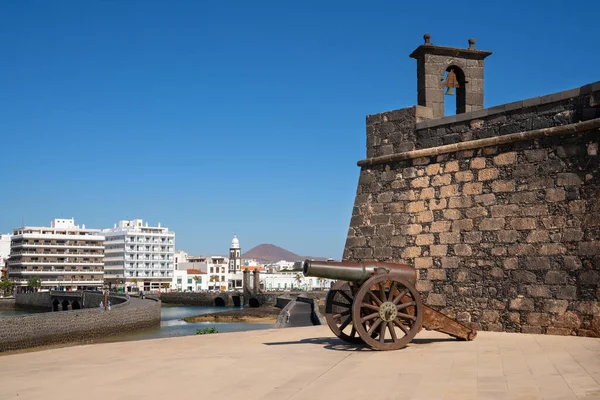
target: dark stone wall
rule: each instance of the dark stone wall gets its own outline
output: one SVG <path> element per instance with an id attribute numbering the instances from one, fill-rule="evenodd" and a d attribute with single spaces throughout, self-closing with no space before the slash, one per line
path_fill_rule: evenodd
<path id="1" fill-rule="evenodd" d="M 419 277 L 417 284 L 426 304 L 477 329 L 500 331 L 570 335 L 600 336 L 600 178 L 598 149 L 600 131 L 578 136 L 565 136 L 526 141 L 362 168 L 343 259 L 350 261 L 376 260 L 411 264 L 417 269 Z M 487 110 L 477 111 L 483 119 L 449 123 L 419 130 L 414 127 L 415 147 L 419 148 L 566 124 L 600 116 L 593 108 L 600 104 L 600 84 L 597 89 L 573 98 L 558 96 L 556 101 L 513 109 L 509 112 L 482 117 Z M 435 125 L 437 121 L 427 121 L 416 126 Z M 371 154 L 380 152 L 373 142 Z"/>
<path id="2" fill-rule="evenodd" d="M 15 295 L 15 299 L 16 305 L 24 308 L 28 308 L 40 310 L 51 311 L 52 309 L 50 292 L 38 292 L 36 293 L 21 293 Z"/>
<path id="3" fill-rule="evenodd" d="M 132 299 L 131 301 L 115 307 L 110 311 L 100 311 L 99 308 L 36 314 L 1 318 L 0 327 L 0 352 L 40 346 L 84 341 L 96 338 L 121 334 L 160 325 L 161 307 L 161 301 Z"/>

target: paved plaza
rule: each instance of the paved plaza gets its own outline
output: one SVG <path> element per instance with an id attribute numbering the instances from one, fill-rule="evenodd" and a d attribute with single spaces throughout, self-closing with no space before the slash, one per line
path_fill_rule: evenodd
<path id="1" fill-rule="evenodd" d="M 112 399 L 268 399 L 379 399 L 457 399 L 600 399 L 600 339 L 591 338 L 481 332 L 473 342 L 460 342 L 440 333 L 423 331 L 405 349 L 391 352 L 380 352 L 348 346 L 333 336 L 326 326 L 267 330 L 78 346 L 1 356 L 0 399 Z"/>

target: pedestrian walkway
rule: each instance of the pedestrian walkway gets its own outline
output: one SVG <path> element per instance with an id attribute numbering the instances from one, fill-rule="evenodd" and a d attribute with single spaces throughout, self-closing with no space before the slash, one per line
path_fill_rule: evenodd
<path id="1" fill-rule="evenodd" d="M 263 330 L 81 346 L 20 354 L 0 356 L 4 368 L 0 374 L 0 399 L 47 399 L 76 400 L 150 398 L 276 400 L 350 399 L 407 400 L 531 399 L 584 400 L 600 399 L 600 339 L 593 338 L 480 332 L 473 342 L 459 341 L 437 332 L 422 331 L 405 349 L 380 353 L 365 347 L 351 347 L 333 336 L 327 326 L 313 326 L 304 328 Z M 225 371 L 235 371 L 235 380 Z"/>

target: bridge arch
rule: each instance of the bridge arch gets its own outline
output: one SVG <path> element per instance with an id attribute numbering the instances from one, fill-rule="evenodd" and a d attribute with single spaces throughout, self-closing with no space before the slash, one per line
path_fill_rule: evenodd
<path id="1" fill-rule="evenodd" d="M 73 310 L 80 309 L 81 309 L 81 306 L 78 300 L 73 300 L 71 303 L 71 305 Z"/>
<path id="2" fill-rule="evenodd" d="M 258 299 L 254 297 L 253 297 L 249 299 L 248 303 L 249 307 L 255 308 L 260 307 L 260 303 Z"/>
<path id="3" fill-rule="evenodd" d="M 225 307 L 226 305 L 226 303 L 224 299 L 220 297 L 216 297 L 214 300 L 214 303 L 216 307 Z"/>
<path id="4" fill-rule="evenodd" d="M 59 311 L 59 307 L 60 303 L 58 299 L 54 299 L 52 303 L 52 311 Z"/>

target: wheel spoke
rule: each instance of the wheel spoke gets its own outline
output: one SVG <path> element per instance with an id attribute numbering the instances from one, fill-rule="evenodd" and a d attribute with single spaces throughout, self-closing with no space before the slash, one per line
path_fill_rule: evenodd
<path id="1" fill-rule="evenodd" d="M 379 285 L 379 292 L 380 300 L 383 302 L 385 302 L 387 299 L 385 295 L 385 289 L 384 284 L 382 281 Z"/>
<path id="2" fill-rule="evenodd" d="M 351 313 L 351 309 L 347 309 L 349 310 L 344 311 L 341 313 L 333 315 L 334 320 L 335 319 L 338 319 L 342 317 L 343 316 L 350 315 Z"/>
<path id="3" fill-rule="evenodd" d="M 381 318 L 378 318 L 371 326 L 368 332 L 367 332 L 370 337 L 374 332 L 376 328 L 380 325 L 382 321 Z"/>
<path id="4" fill-rule="evenodd" d="M 394 319 L 393 323 L 397 326 L 406 334 L 408 334 L 408 329 L 400 322 L 398 318 L 397 318 L 395 319 Z"/>
<path id="5" fill-rule="evenodd" d="M 408 307 L 413 306 L 417 303 L 413 301 L 412 302 L 404 303 L 396 306 L 397 311 L 398 310 L 401 310 Z"/>
<path id="6" fill-rule="evenodd" d="M 371 298 L 378 304 L 376 305 L 380 306 L 382 305 L 382 301 L 370 290 L 366 292 L 371 296 Z"/>
<path id="7" fill-rule="evenodd" d="M 408 289 L 404 289 L 399 295 L 393 299 L 393 303 L 395 304 L 399 304 L 398 303 L 409 291 Z"/>
<path id="8" fill-rule="evenodd" d="M 353 324 L 350 334 L 350 337 L 355 337 L 356 335 L 356 330 Z"/>
<path id="9" fill-rule="evenodd" d="M 371 304 L 366 303 L 362 303 L 361 306 L 363 308 L 367 308 L 372 310 L 379 311 L 379 307 Z"/>
<path id="10" fill-rule="evenodd" d="M 332 301 L 331 304 L 334 305 L 342 307 L 346 307 L 347 308 L 351 307 L 351 303 L 344 303 L 336 301 Z"/>
<path id="11" fill-rule="evenodd" d="M 397 282 L 395 281 L 394 280 L 390 288 L 389 295 L 387 301 L 392 301 L 394 296 L 393 294 L 396 288 Z"/>
<path id="12" fill-rule="evenodd" d="M 379 317 L 379 312 L 375 312 L 375 313 L 370 314 L 362 318 L 361 317 L 361 322 L 363 323 L 369 320 L 376 318 L 378 315 Z"/>
<path id="13" fill-rule="evenodd" d="M 398 313 L 397 316 L 402 318 L 407 319 L 414 321 L 416 320 L 416 317 L 411 315 L 402 313 Z"/>
<path id="14" fill-rule="evenodd" d="M 346 328 L 346 326 L 352 321 L 352 317 L 353 316 L 349 315 L 344 322 L 340 325 L 339 330 L 342 331 Z"/>
<path id="15" fill-rule="evenodd" d="M 353 300 L 351 296 L 348 295 L 345 291 L 339 290 L 338 291 L 339 295 L 340 294 L 344 297 L 345 297 L 351 304 Z"/>
<path id="16" fill-rule="evenodd" d="M 394 325 L 392 321 L 390 321 L 386 323 L 391 336 L 393 342 L 397 342 L 398 340 L 394 327 Z"/>
<path id="17" fill-rule="evenodd" d="M 387 325 L 387 323 L 382 323 L 380 326 L 380 335 L 379 339 L 380 343 L 384 343 L 385 341 L 385 333 Z"/>

